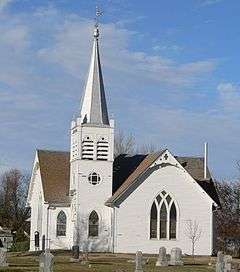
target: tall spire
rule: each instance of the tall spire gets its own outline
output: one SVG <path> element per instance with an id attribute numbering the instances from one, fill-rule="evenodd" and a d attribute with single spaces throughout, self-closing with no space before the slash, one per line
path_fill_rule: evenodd
<path id="1" fill-rule="evenodd" d="M 98 41 L 99 37 L 99 25 L 97 19 L 97 17 L 101 15 L 101 13 L 97 7 L 96 9 L 96 20 L 93 37 L 94 36 L 92 53 L 89 71 L 84 94 L 82 98 L 81 109 L 81 113 L 82 123 L 98 124 L 102 125 L 109 125 L 109 121 L 106 101 L 104 87 L 100 58 L 99 49 L 99 45 Z"/>

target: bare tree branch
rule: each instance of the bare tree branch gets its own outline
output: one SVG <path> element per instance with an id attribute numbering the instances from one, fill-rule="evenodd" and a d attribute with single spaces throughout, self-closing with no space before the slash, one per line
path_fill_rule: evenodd
<path id="1" fill-rule="evenodd" d="M 192 221 L 193 220 L 187 220 L 186 222 L 185 235 L 191 240 L 192 250 L 192 255 L 194 258 L 196 244 L 199 240 L 202 234 L 202 231 L 199 224 L 196 220 Z"/>

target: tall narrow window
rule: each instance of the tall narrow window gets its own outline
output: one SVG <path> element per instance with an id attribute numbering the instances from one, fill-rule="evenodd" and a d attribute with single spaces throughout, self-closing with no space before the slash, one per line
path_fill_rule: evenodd
<path id="1" fill-rule="evenodd" d="M 67 222 L 66 214 L 62 211 L 60 211 L 57 217 L 57 236 L 66 236 L 66 220 Z"/>
<path id="2" fill-rule="evenodd" d="M 160 238 L 162 239 L 167 238 L 167 211 L 165 203 L 163 203 L 161 207 L 160 214 Z"/>
<path id="3" fill-rule="evenodd" d="M 169 238 L 172 239 L 176 239 L 176 207 L 174 203 L 173 202 L 170 210 L 170 227 Z"/>
<path id="4" fill-rule="evenodd" d="M 157 238 L 157 210 L 155 202 L 152 205 L 151 211 L 150 224 L 150 238 Z"/>
<path id="5" fill-rule="evenodd" d="M 150 218 L 150 239 L 166 239 L 170 240 L 173 239 L 177 239 L 177 228 L 178 212 L 177 207 L 172 195 L 163 190 L 162 192 L 157 195 L 151 207 Z"/>
<path id="6" fill-rule="evenodd" d="M 97 237 L 99 232 L 99 219 L 98 215 L 96 211 L 92 211 L 89 217 L 89 237 Z"/>

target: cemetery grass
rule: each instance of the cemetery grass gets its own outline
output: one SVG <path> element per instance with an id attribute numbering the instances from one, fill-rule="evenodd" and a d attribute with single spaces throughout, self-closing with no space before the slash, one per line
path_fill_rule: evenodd
<path id="1" fill-rule="evenodd" d="M 53 252 L 55 257 L 54 268 L 54 272 L 76 272 L 74 271 L 88 272 L 92 271 L 97 272 L 132 272 L 135 270 L 135 266 L 133 262 L 128 262 L 128 260 L 134 259 L 134 255 L 120 254 L 89 254 L 89 265 L 82 265 L 78 263 L 70 263 L 71 252 Z M 210 266 L 208 264 L 210 260 L 210 257 L 196 257 L 194 261 L 191 257 L 185 257 L 184 260 L 185 265 L 182 267 L 156 267 L 155 265 L 156 261 L 156 257 L 151 255 L 152 256 L 144 256 L 145 258 L 149 258 L 149 263 L 144 266 L 144 272 L 153 272 L 157 271 L 164 272 L 169 272 L 173 271 L 180 272 L 211 272 L 215 271 L 214 265 Z M 38 254 L 22 253 L 8 253 L 8 259 L 9 267 L 5 268 L 0 268 L 0 271 L 18 272 L 29 271 L 38 271 Z M 215 258 L 211 260 L 212 264 L 215 262 Z"/>

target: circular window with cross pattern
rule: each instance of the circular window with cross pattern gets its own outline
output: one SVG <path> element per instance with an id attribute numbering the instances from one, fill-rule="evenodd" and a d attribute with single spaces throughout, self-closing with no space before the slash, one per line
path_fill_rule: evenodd
<path id="1" fill-rule="evenodd" d="M 101 182 L 101 178 L 99 174 L 95 172 L 93 172 L 89 174 L 88 179 L 89 183 L 93 185 L 96 185 L 100 183 Z"/>

